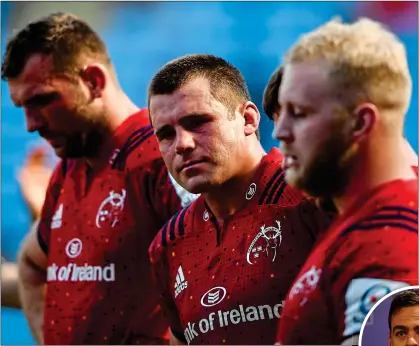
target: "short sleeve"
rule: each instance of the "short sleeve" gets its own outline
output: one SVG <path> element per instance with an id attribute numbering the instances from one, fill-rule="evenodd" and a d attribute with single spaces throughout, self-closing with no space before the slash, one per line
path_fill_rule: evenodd
<path id="1" fill-rule="evenodd" d="M 180 318 L 179 312 L 172 295 L 169 282 L 170 273 L 169 272 L 169 265 L 167 257 L 167 248 L 162 245 L 162 231 L 160 231 L 150 246 L 149 251 L 151 267 L 152 278 L 159 296 L 162 312 L 174 336 L 180 340 L 186 343 Z"/>
<path id="2" fill-rule="evenodd" d="M 178 211 L 190 205 L 200 195 L 192 194 L 190 193 L 178 184 L 169 173 L 163 159 L 159 158 L 152 161 L 148 167 L 141 167 L 141 171 L 138 169 L 138 173 L 134 173 L 135 188 L 140 199 L 141 198 L 145 198 L 155 214 L 163 224 Z"/>
<path id="3" fill-rule="evenodd" d="M 45 199 L 37 229 L 37 236 L 39 244 L 44 253 L 48 254 L 50 235 L 51 227 L 54 228 L 54 217 L 58 223 L 60 219 L 60 207 L 56 205 L 59 198 L 64 179 L 65 171 L 66 166 L 65 161 L 60 161 L 55 168 L 51 177 L 49 183 L 46 193 Z"/>
<path id="4" fill-rule="evenodd" d="M 364 319 L 372 307 L 377 301 L 390 292 L 402 287 L 418 284 L 418 235 L 417 230 L 398 226 L 385 226 L 371 229 L 365 227 L 358 229 L 352 229 L 343 233 L 337 247 L 332 249 L 329 257 L 330 269 L 328 278 L 332 294 L 330 295 L 333 314 L 340 320 L 340 334 L 343 340 L 359 333 Z"/>

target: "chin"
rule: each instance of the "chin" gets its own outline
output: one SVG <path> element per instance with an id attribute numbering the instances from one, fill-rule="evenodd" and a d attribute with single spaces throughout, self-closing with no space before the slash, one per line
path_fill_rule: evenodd
<path id="1" fill-rule="evenodd" d="M 301 180 L 302 180 L 300 176 L 296 171 L 294 168 L 290 168 L 285 171 L 285 180 L 287 184 L 295 188 L 300 189 L 301 187 Z"/>
<path id="2" fill-rule="evenodd" d="M 193 177 L 188 178 L 184 178 L 183 177 L 181 186 L 189 192 L 195 194 L 201 194 L 206 192 L 210 189 L 211 185 L 205 177 L 201 176 L 195 176 Z"/>
<path id="3" fill-rule="evenodd" d="M 64 147 L 53 147 L 53 149 L 55 153 L 56 156 L 62 159 L 68 158 L 67 152 Z"/>

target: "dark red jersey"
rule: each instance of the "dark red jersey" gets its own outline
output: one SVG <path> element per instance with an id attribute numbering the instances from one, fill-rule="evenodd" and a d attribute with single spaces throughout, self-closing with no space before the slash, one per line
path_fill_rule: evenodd
<path id="1" fill-rule="evenodd" d="M 152 269 L 162 300 L 162 308 L 169 322 L 173 334 L 179 339 L 191 344 L 273 344 L 285 295 L 313 246 L 317 233 L 326 228 L 329 220 L 311 201 L 285 183 L 284 172 L 281 168 L 282 156 L 278 149 L 273 149 L 263 159 L 248 189 L 243 191 L 243 207 L 221 225 L 217 224 L 202 196 L 168 221 L 154 240 L 150 248 Z"/>
<path id="2" fill-rule="evenodd" d="M 321 235 L 318 242 L 288 294 L 279 326 L 277 341 L 282 344 L 322 344 L 340 344 L 343 340 L 359 334 L 361 326 L 368 312 L 377 301 L 391 291 L 404 286 L 418 285 L 418 180 L 403 181 L 398 180 L 384 184 L 365 195 L 359 197 L 358 201 L 333 223 L 327 232 Z"/>
<path id="3" fill-rule="evenodd" d="M 38 241 L 48 257 L 47 286 L 44 327 L 44 339 L 46 344 L 104 344 L 163 343 L 167 333 L 167 325 L 158 306 L 158 296 L 152 286 L 149 267 L 148 247 L 160 228 L 176 211 L 181 209 L 181 200 L 176 191 L 182 192 L 180 187 L 172 184 L 160 155 L 157 143 L 148 120 L 147 110 L 143 110 L 127 119 L 114 134 L 115 147 L 103 168 L 93 174 L 91 183 L 87 184 L 87 166 L 83 160 L 65 160 L 60 163 L 54 173 L 48 189 L 38 233 Z"/>

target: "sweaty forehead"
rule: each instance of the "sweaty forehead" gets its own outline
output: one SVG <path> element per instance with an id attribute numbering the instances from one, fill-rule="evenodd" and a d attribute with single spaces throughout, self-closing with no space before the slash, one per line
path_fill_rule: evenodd
<path id="1" fill-rule="evenodd" d="M 197 78 L 187 83 L 172 94 L 162 95 L 155 95 L 150 98 L 150 112 L 155 123 L 161 123 L 159 122 L 169 123 L 178 119 L 183 116 L 194 114 L 199 114 L 212 112 L 216 112 L 221 109 L 222 105 L 211 95 L 211 91 L 209 81 L 203 78 Z"/>
<path id="2" fill-rule="evenodd" d="M 51 72 L 53 67 L 52 58 L 41 54 L 33 54 L 27 61 L 22 71 L 18 77 L 10 80 L 8 82 L 11 98 L 15 104 L 20 104 L 30 97 L 36 95 L 34 94 L 45 92 L 44 89 L 48 87 L 50 81 L 48 77 L 51 76 Z"/>
<path id="3" fill-rule="evenodd" d="M 326 62 L 318 61 L 309 61 L 305 62 L 299 62 L 287 64 L 284 69 L 281 85 L 278 96 L 280 104 L 293 103 L 303 105 L 312 106 L 321 100 L 326 98 L 330 93 L 331 82 L 328 74 L 330 70 Z"/>

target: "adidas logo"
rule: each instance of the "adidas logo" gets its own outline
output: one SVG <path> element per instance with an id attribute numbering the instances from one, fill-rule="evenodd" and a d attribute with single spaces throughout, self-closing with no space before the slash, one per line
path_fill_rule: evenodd
<path id="1" fill-rule="evenodd" d="M 175 298 L 185 289 L 188 287 L 188 282 L 185 280 L 183 272 L 182 266 L 179 266 L 178 271 L 176 277 L 176 281 L 174 286 L 175 290 L 174 297 L 175 295 Z"/>
<path id="2" fill-rule="evenodd" d="M 57 209 L 53 217 L 52 216 L 51 229 L 61 228 L 62 224 L 63 206 L 62 202 Z"/>

